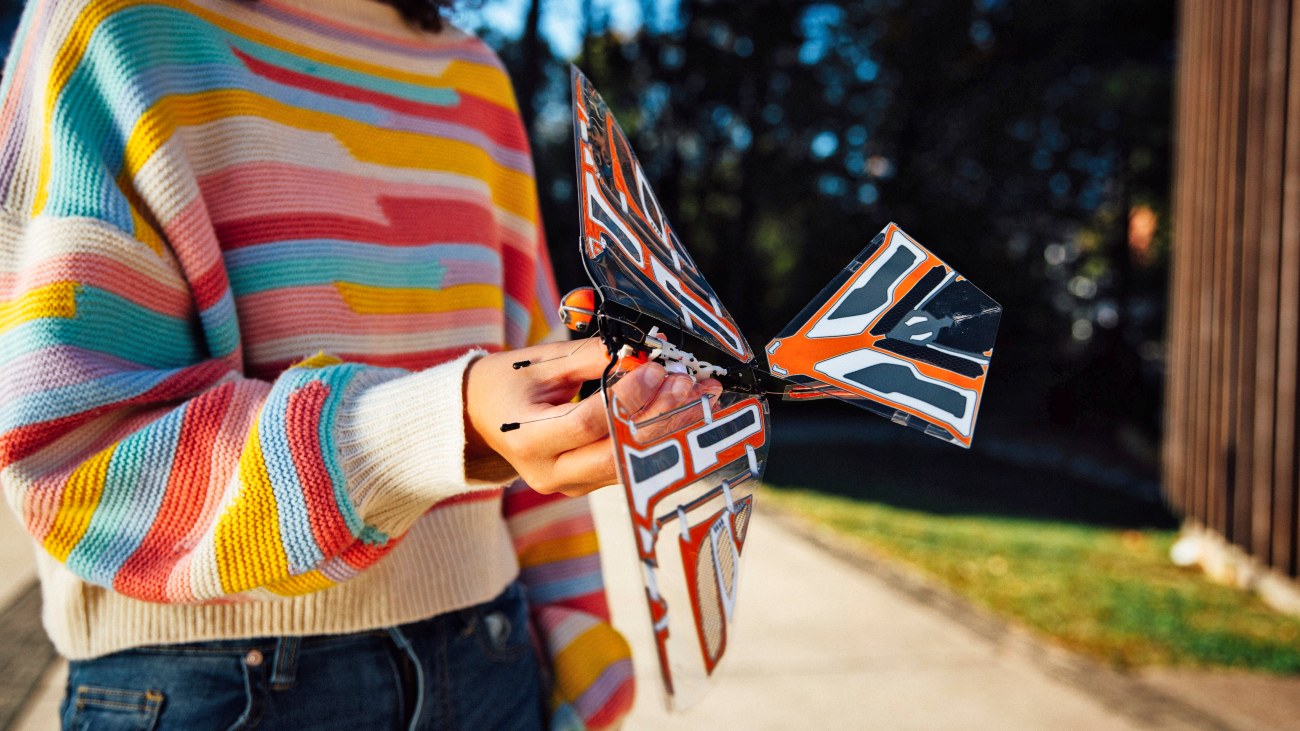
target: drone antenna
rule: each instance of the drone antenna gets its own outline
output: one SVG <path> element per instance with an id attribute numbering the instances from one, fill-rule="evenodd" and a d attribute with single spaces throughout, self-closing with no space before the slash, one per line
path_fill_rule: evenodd
<path id="1" fill-rule="evenodd" d="M 579 403 L 575 403 L 571 409 L 562 414 L 519 422 L 509 422 L 501 424 L 500 429 L 501 432 L 510 432 L 518 429 L 523 425 L 548 420 L 565 417 L 578 407 Z M 616 364 L 615 360 L 611 359 L 605 368 L 600 381 L 603 383 Z M 576 354 L 578 350 L 583 347 L 594 338 L 588 338 L 573 351 L 569 355 Z M 516 369 L 529 366 L 531 364 L 527 361 L 520 361 L 526 365 L 515 364 Z M 557 356 L 559 357 L 537 362 L 545 362 L 567 356 Z"/>
<path id="2" fill-rule="evenodd" d="M 516 370 L 532 366 L 537 364 L 549 362 L 569 357 L 575 354 L 595 338 L 588 337 L 582 340 L 578 346 L 570 353 L 542 360 L 535 361 L 529 360 L 523 360 L 512 363 L 512 367 Z"/>
<path id="3" fill-rule="evenodd" d="M 510 422 L 501 424 L 500 429 L 501 432 L 510 432 L 518 429 L 523 425 L 554 419 L 565 417 L 578 407 L 576 403 L 574 407 L 564 413 L 548 417 L 542 417 L 535 419 L 519 422 Z"/>

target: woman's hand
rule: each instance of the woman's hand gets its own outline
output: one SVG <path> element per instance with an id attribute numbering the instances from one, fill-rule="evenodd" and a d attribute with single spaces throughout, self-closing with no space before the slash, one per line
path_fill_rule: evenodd
<path id="1" fill-rule="evenodd" d="M 486 478 L 494 454 L 505 460 L 534 491 L 577 496 L 617 481 L 605 407 L 599 394 L 577 403 L 571 403 L 583 382 L 599 379 L 611 359 L 598 338 L 581 342 L 550 343 L 482 357 L 471 365 L 465 377 L 466 464 L 471 477 Z M 635 368 L 612 387 L 622 402 L 642 406 L 638 418 L 663 413 L 722 391 L 719 382 L 709 378 L 694 383 L 688 376 L 668 374 L 660 364 L 652 362 Z M 520 428 L 502 433 L 501 424 L 519 422 Z M 516 370 L 512 364 L 526 360 L 532 364 Z"/>

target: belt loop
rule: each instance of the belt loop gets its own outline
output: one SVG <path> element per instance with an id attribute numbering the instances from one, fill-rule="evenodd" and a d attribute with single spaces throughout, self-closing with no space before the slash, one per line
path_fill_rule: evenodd
<path id="1" fill-rule="evenodd" d="M 423 666 L 418 655 L 403 632 L 396 626 L 388 628 L 388 632 L 396 646 L 406 654 L 413 664 L 416 675 L 416 699 L 410 722 L 410 731 L 414 731 L 418 728 L 423 712 L 426 685 Z"/>
<path id="2" fill-rule="evenodd" d="M 281 637 L 277 639 L 270 681 L 270 688 L 277 691 L 290 689 L 295 684 L 298 656 L 301 639 L 297 637 Z"/>

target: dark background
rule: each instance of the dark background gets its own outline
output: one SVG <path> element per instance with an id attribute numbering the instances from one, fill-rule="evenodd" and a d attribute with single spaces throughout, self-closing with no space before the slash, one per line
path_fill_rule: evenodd
<path id="1" fill-rule="evenodd" d="M 586 283 L 579 264 L 568 63 L 576 63 L 595 83 L 624 125 L 674 227 L 753 345 L 767 343 L 888 221 L 895 221 L 1002 304 L 1004 312 L 973 449 L 967 453 L 838 403 L 775 404 L 770 480 L 885 499 L 872 476 L 888 475 L 898 496 L 936 489 L 975 509 L 1082 514 L 1065 506 L 1137 500 L 1143 515 L 1157 498 L 1169 221 L 1171 83 L 1175 56 L 1174 0 L 865 0 L 841 3 L 775 0 L 483 0 L 462 5 L 456 18 L 495 45 L 510 68 L 533 141 L 548 239 L 562 290 Z M 7 40 L 21 2 L 0 0 L 0 36 Z"/>
<path id="2" fill-rule="evenodd" d="M 890 446 L 866 458 L 839 450 L 857 479 L 823 475 L 815 481 L 874 498 L 868 473 L 908 474 L 918 488 L 950 490 L 987 483 L 980 504 L 1089 503 L 1073 493 L 1100 487 L 1148 502 L 1157 498 L 1169 220 L 1171 82 L 1175 57 L 1174 1 L 877 0 L 837 3 L 786 0 L 639 2 L 640 23 L 614 25 L 628 2 L 529 0 L 513 3 L 524 21 L 508 30 L 479 27 L 510 66 L 534 144 L 547 232 L 562 290 L 585 283 L 579 264 L 567 59 L 554 51 L 558 12 L 581 41 L 574 61 L 601 91 L 626 129 L 672 223 L 751 342 L 761 347 L 889 221 L 895 221 L 1002 304 L 1004 312 L 973 451 L 966 453 L 837 404 L 776 404 L 773 422 L 778 447 L 797 454 L 772 456 L 769 479 L 788 484 L 810 481 L 808 449 L 827 443 Z M 484 2 L 477 11 L 487 18 L 499 3 Z"/>

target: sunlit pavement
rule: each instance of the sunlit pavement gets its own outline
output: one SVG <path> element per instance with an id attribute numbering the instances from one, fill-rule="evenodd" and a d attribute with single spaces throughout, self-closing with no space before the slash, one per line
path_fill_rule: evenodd
<path id="1" fill-rule="evenodd" d="M 618 491 L 605 489 L 594 498 L 616 622 L 634 644 L 639 685 L 637 704 L 624 727 L 627 731 L 717 728 L 756 729 L 1281 729 L 1300 717 L 1300 680 L 1246 675 L 1181 674 L 1165 670 L 1138 681 L 1042 646 L 1019 631 L 969 609 L 960 601 L 882 563 L 847 560 L 772 515 L 761 512 L 753 519 L 748 538 L 737 625 L 717 684 L 703 700 L 685 714 L 668 714 L 660 698 L 646 612 Z M 30 616 L 5 626 L 0 651 L 0 692 L 22 692 L 11 728 L 28 731 L 56 728 L 65 665 L 46 662 L 30 650 L 32 638 L 14 634 L 40 634 L 29 607 Z M 0 610 L 13 612 L 34 579 L 31 545 L 6 510 L 0 513 Z M 1224 710 L 1233 704 L 1253 711 L 1246 715 Z"/>
<path id="2" fill-rule="evenodd" d="M 656 669 L 652 642 L 641 618 L 647 613 L 638 578 L 617 559 L 633 549 L 617 492 L 610 489 L 596 499 L 598 520 L 606 558 L 606 578 L 615 602 L 615 619 L 634 644 L 640 693 L 627 729 L 704 729 L 1023 728 L 1132 729 L 1141 728 L 1076 690 L 1049 679 L 1016 658 L 999 653 L 988 642 L 893 591 L 879 581 L 837 561 L 761 514 L 750 523 L 736 629 L 719 683 L 700 703 L 684 714 L 671 715 L 664 710 L 654 682 Z"/>
<path id="3" fill-rule="evenodd" d="M 640 693 L 626 727 L 629 731 L 715 728 L 781 729 L 1281 729 L 1267 720 L 1300 718 L 1300 682 L 1238 675 L 1238 693 L 1261 695 L 1257 702 L 1274 706 L 1268 715 L 1213 714 L 1188 702 L 1187 695 L 1201 692 L 1174 674 L 1166 674 L 1160 684 L 1120 674 L 1041 643 L 903 569 L 870 559 L 844 558 L 836 547 L 821 545 L 805 531 L 760 510 L 748 532 L 736 630 L 718 683 L 699 704 L 679 716 L 665 712 L 656 681 L 657 669 L 639 577 L 627 564 L 633 548 L 620 493 L 607 489 L 594 498 L 616 622 L 634 644 Z M 1204 687 L 1215 683 L 1203 673 L 1196 676 Z"/>

